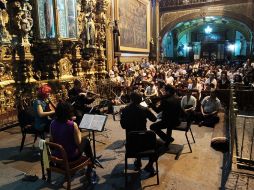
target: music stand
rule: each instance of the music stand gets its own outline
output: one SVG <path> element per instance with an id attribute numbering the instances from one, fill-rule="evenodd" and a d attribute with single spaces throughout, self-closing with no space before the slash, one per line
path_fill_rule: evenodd
<path id="1" fill-rule="evenodd" d="M 100 164 L 100 163 L 96 156 L 95 136 L 95 131 L 102 132 L 104 128 L 107 118 L 107 116 L 105 115 L 87 114 L 84 114 L 84 115 L 79 126 L 80 129 L 87 129 L 90 133 L 90 131 L 92 132 L 93 140 L 93 149 L 94 163 L 98 166 L 102 168 L 104 167 Z"/>
<path id="2" fill-rule="evenodd" d="M 89 110 L 88 114 L 92 114 L 92 113 L 94 110 L 99 108 L 99 105 L 91 107 L 90 112 Z M 96 142 L 100 143 L 105 145 L 105 143 L 101 141 L 99 141 L 95 139 Z M 89 130 L 89 140 L 91 140 L 91 133 L 90 132 L 92 131 Z M 94 112 L 93 114 L 95 114 Z M 93 134 L 92 133 L 92 135 L 93 135 Z M 107 138 L 108 138 L 108 137 L 107 136 Z"/>

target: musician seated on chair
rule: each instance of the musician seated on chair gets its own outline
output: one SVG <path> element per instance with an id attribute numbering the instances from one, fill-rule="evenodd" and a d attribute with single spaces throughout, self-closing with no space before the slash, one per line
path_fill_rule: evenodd
<path id="1" fill-rule="evenodd" d="M 165 146 L 168 147 L 169 144 L 174 141 L 174 138 L 172 138 L 172 130 L 180 124 L 180 116 L 182 112 L 181 106 L 175 94 L 175 89 L 173 86 L 169 85 L 165 85 L 164 88 L 164 93 L 165 93 L 161 99 L 160 104 L 158 105 L 151 104 L 152 108 L 156 113 L 160 113 L 161 111 L 161 120 L 151 125 L 150 128 L 152 130 L 165 142 Z M 162 129 L 167 129 L 167 133 L 163 133 Z"/>
<path id="2" fill-rule="evenodd" d="M 210 96 L 207 96 L 202 100 L 201 105 L 201 121 L 199 124 L 199 126 L 203 126 L 214 127 L 215 124 L 219 122 L 219 118 L 217 115 L 217 114 L 221 108 L 221 104 L 219 99 L 216 96 L 216 91 L 212 90 L 210 92 Z"/>
<path id="3" fill-rule="evenodd" d="M 190 125 L 193 120 L 195 120 L 195 111 L 197 103 L 196 97 L 192 96 L 192 91 L 188 89 L 186 95 L 182 97 L 181 102 L 181 106 L 184 112 L 184 117 L 186 120 L 188 125 Z"/>
<path id="4" fill-rule="evenodd" d="M 123 109 L 122 111 L 120 123 L 122 127 L 122 128 L 126 130 L 126 135 L 128 132 L 135 131 L 142 131 L 147 130 L 146 127 L 147 119 L 148 119 L 153 122 L 157 120 L 156 116 L 151 112 L 150 108 L 146 108 L 140 105 L 140 104 L 142 100 L 142 96 L 136 92 L 132 92 L 130 95 L 130 104 Z M 150 173 L 151 175 L 154 174 L 153 164 L 155 160 L 155 158 L 150 158 L 148 164 L 145 166 L 144 170 Z M 137 158 L 135 162 L 134 161 L 135 169 L 139 170 L 141 166 L 141 159 Z"/>
<path id="5" fill-rule="evenodd" d="M 77 119 L 76 120 L 78 124 L 80 123 L 84 114 L 90 112 L 92 108 L 86 105 L 93 103 L 95 101 L 95 97 L 89 97 L 87 92 L 83 89 L 82 88 L 82 84 L 80 80 L 76 79 L 74 81 L 74 87 L 71 89 L 70 89 L 68 93 L 69 99 L 68 101 L 72 104 L 75 109 L 75 115 Z"/>
<path id="6" fill-rule="evenodd" d="M 65 102 L 61 102 L 57 104 L 57 105 L 55 113 L 56 117 L 52 122 L 50 126 L 50 140 L 55 143 L 62 145 L 66 152 L 69 161 L 73 161 L 78 160 L 78 159 L 82 154 L 83 152 L 89 158 L 93 161 L 93 156 L 91 147 L 90 142 L 87 138 L 82 138 L 82 136 L 77 124 L 73 120 L 72 122 L 73 113 L 73 109 L 71 105 L 71 104 Z M 61 153 L 59 152 L 53 152 L 53 153 L 56 157 L 60 157 Z M 91 168 L 90 168 L 86 171 L 91 172 Z"/>
<path id="7" fill-rule="evenodd" d="M 51 87 L 47 85 L 42 85 L 38 90 L 37 94 L 37 98 L 33 103 L 33 108 L 35 115 L 35 129 L 41 132 L 49 132 L 49 128 L 51 120 L 48 116 L 52 116 L 55 112 L 54 110 L 50 110 L 49 107 L 49 100 L 48 102 L 49 95 L 51 91 Z"/>

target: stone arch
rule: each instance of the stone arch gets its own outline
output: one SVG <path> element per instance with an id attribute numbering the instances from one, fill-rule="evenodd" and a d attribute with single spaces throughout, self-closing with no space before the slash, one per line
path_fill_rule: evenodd
<path id="1" fill-rule="evenodd" d="M 244 15 L 240 15 L 231 11 L 207 11 L 205 16 L 221 16 L 227 18 L 233 19 L 242 23 L 246 25 L 251 31 L 252 33 L 254 30 L 254 21 L 248 17 Z M 202 18 L 201 14 L 200 13 L 202 12 L 194 12 L 196 13 L 191 13 L 178 18 L 167 24 L 160 32 L 160 36 L 163 37 L 166 33 L 174 28 L 178 23 L 183 22 L 189 21 L 195 19 Z"/>

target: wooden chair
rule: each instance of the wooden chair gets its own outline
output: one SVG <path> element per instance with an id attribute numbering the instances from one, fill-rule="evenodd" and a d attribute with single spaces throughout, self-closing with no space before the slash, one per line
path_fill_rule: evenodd
<path id="1" fill-rule="evenodd" d="M 21 128 L 22 138 L 20 148 L 20 152 L 21 152 L 24 146 L 25 140 L 27 134 L 33 134 L 34 136 L 34 142 L 33 142 L 34 144 L 38 136 L 42 139 L 45 139 L 44 133 L 40 132 L 34 128 L 34 117 L 33 108 L 31 107 L 26 107 L 28 108 L 18 109 L 18 117 L 19 125 Z"/>
<path id="2" fill-rule="evenodd" d="M 51 181 L 51 173 L 52 171 L 66 175 L 65 176 L 66 181 L 67 179 L 67 189 L 69 190 L 71 187 L 71 176 L 75 174 L 78 171 L 85 168 L 87 166 L 92 165 L 91 159 L 85 156 L 79 156 L 81 157 L 77 160 L 69 163 L 66 152 L 62 146 L 58 144 L 50 142 L 46 142 L 46 147 L 48 151 L 50 166 L 47 170 L 48 180 L 49 184 Z M 56 157 L 51 154 L 51 153 L 53 150 L 58 151 L 61 153 L 61 158 Z"/>
<path id="3" fill-rule="evenodd" d="M 157 185 L 159 184 L 159 180 L 158 161 L 158 155 L 156 139 L 156 134 L 152 131 L 133 131 L 126 134 L 126 142 L 125 149 L 126 147 L 125 160 L 125 184 L 127 187 L 127 170 L 128 164 L 127 159 L 130 158 L 137 158 L 148 157 L 152 156 L 157 158 L 156 161 L 156 167 L 157 181 Z"/>
<path id="4" fill-rule="evenodd" d="M 187 133 L 190 131 L 193 141 L 195 144 L 195 140 L 191 129 L 191 124 L 188 125 L 187 122 L 183 121 L 182 121 L 179 126 L 176 127 L 172 130 L 183 131 L 185 132 L 185 136 L 190 150 L 191 153 L 192 151 L 192 147 L 191 149 L 190 141 L 189 141 Z"/>

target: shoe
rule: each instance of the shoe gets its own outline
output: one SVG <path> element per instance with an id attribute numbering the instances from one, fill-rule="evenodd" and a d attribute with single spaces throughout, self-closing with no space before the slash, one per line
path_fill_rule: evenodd
<path id="1" fill-rule="evenodd" d="M 170 137 L 169 138 L 169 139 L 166 143 L 165 141 L 165 145 L 164 143 L 165 147 L 168 147 L 170 143 L 171 144 L 173 141 L 174 143 L 174 138 Z"/>
<path id="2" fill-rule="evenodd" d="M 137 158 L 134 162 L 134 169 L 135 171 L 139 171 L 141 169 L 142 165 L 141 161 L 138 161 Z"/>
<path id="3" fill-rule="evenodd" d="M 153 166 L 146 166 L 144 169 L 145 171 L 151 173 L 155 173 L 155 170 Z"/>
<path id="4" fill-rule="evenodd" d="M 171 144 L 174 140 L 174 138 L 172 137 L 170 137 L 170 142 Z"/>
<path id="5" fill-rule="evenodd" d="M 91 172 L 92 174 L 93 168 L 92 167 L 88 167 L 85 172 L 85 174 L 89 179 L 91 176 Z"/>
<path id="6" fill-rule="evenodd" d="M 199 122 L 198 126 L 201 127 L 204 125 L 204 121 L 200 121 L 202 122 Z"/>
<path id="7" fill-rule="evenodd" d="M 34 182 L 38 180 L 38 176 L 34 175 L 29 175 L 25 174 L 25 175 L 22 179 L 22 181 L 29 181 Z"/>
<path id="8" fill-rule="evenodd" d="M 146 179 L 154 176 L 155 174 L 156 176 L 155 168 L 154 170 L 153 166 L 147 167 L 147 166 L 142 170 L 141 171 L 141 179 Z"/>

